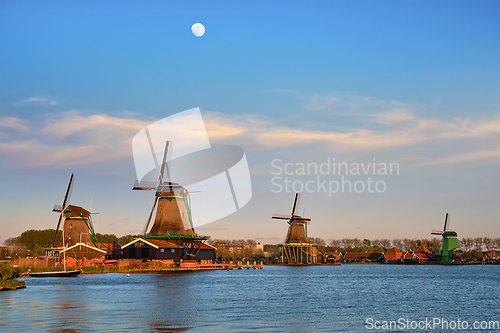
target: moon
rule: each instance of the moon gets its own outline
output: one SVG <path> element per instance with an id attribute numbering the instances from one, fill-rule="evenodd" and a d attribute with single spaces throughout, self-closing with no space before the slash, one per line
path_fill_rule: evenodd
<path id="1" fill-rule="evenodd" d="M 205 27 L 200 23 L 194 23 L 191 28 L 192 32 L 196 37 L 200 37 L 204 35 L 205 31 Z"/>

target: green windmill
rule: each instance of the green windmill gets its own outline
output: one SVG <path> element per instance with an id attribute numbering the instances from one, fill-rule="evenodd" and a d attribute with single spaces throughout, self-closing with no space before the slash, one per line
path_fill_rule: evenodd
<path id="1" fill-rule="evenodd" d="M 443 231 L 432 230 L 431 235 L 441 235 L 443 240 L 441 252 L 437 255 L 441 263 L 447 263 L 452 261 L 453 257 L 453 252 L 459 249 L 457 235 L 456 231 L 446 231 L 449 223 L 449 215 L 450 214 L 446 213 L 445 218 Z"/>

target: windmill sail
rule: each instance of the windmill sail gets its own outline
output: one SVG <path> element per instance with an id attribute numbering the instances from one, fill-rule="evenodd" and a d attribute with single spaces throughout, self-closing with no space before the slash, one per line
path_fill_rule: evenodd
<path id="1" fill-rule="evenodd" d="M 56 210 L 56 206 L 54 206 L 54 211 L 60 212 L 60 214 L 59 218 L 55 232 L 53 239 L 52 246 L 54 246 L 59 228 L 62 220 L 63 219 L 64 211 L 69 203 L 71 198 L 73 181 L 74 177 L 74 174 L 71 174 L 70 178 L 65 194 L 62 205 L 61 204 L 60 209 Z"/>

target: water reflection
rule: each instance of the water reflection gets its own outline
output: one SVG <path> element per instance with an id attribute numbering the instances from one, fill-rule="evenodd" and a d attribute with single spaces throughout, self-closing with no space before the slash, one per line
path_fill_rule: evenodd
<path id="1" fill-rule="evenodd" d="M 189 286 L 197 279 L 196 272 L 182 272 L 176 273 L 155 274 L 153 278 L 156 291 L 153 295 L 151 302 L 157 306 L 152 308 L 151 316 L 149 319 L 149 326 L 156 331 L 161 332 L 180 332 L 187 331 L 193 328 L 194 316 L 195 315 L 192 311 L 192 305 L 195 301 L 192 290 L 193 286 Z M 196 288 L 196 283 L 193 287 Z"/>

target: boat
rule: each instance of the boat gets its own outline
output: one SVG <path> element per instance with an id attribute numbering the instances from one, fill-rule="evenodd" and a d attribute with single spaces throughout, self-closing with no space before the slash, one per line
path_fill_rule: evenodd
<path id="1" fill-rule="evenodd" d="M 29 275 L 31 277 L 73 277 L 77 276 L 82 273 L 82 270 L 76 270 L 72 271 L 63 271 L 43 272 L 30 272 Z"/>

